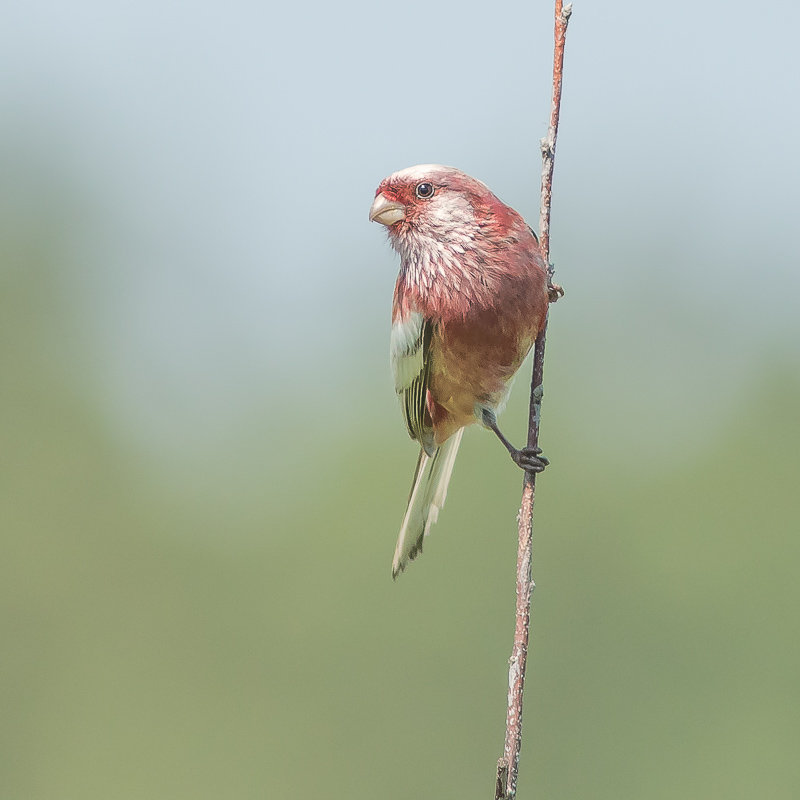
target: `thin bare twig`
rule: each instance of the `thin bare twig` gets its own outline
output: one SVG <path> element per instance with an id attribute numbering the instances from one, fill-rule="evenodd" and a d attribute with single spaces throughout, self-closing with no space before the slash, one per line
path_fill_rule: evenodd
<path id="1" fill-rule="evenodd" d="M 535 587 L 532 577 L 532 534 L 535 493 L 535 474 L 526 472 L 518 521 L 518 545 L 516 587 L 516 621 L 512 652 L 509 662 L 509 683 L 505 741 L 503 756 L 498 760 L 495 793 L 495 800 L 514 800 L 516 793 L 521 741 L 523 694 L 530 626 L 530 609 L 532 593 Z M 555 39 L 552 96 L 550 120 L 547 137 L 540 142 L 543 159 L 540 214 L 540 244 L 545 262 L 548 266 L 550 301 L 555 302 L 563 293 L 561 287 L 552 283 L 553 268 L 550 262 L 550 219 L 553 172 L 560 108 L 565 38 L 572 5 L 563 6 L 563 0 L 555 0 Z M 529 415 L 528 446 L 533 448 L 538 444 L 546 331 L 546 322 L 535 343 Z"/>

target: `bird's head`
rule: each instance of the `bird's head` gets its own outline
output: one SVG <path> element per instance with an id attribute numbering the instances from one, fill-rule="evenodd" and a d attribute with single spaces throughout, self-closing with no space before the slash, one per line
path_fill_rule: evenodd
<path id="1" fill-rule="evenodd" d="M 383 180 L 376 191 L 369 218 L 386 226 L 395 247 L 402 246 L 404 240 L 410 239 L 420 244 L 426 240 L 443 244 L 466 246 L 479 235 L 499 233 L 514 222 L 509 215 L 518 216 L 494 196 L 485 184 L 452 167 L 428 164 L 410 167 L 395 173 Z"/>
<path id="2" fill-rule="evenodd" d="M 502 285 L 509 283 L 509 276 L 527 274 L 541 259 L 536 239 L 520 215 L 501 201 L 481 182 L 454 168 L 437 165 L 420 165 L 399 171 L 383 180 L 377 190 L 370 211 L 370 219 L 386 226 L 391 244 L 400 256 L 400 276 L 398 284 L 416 294 L 416 307 L 425 307 L 431 314 L 464 313 L 465 309 L 479 305 L 490 307 Z"/>

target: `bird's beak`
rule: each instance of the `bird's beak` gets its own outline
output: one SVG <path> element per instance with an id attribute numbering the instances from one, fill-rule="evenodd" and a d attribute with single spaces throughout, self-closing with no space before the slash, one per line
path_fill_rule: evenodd
<path id="1" fill-rule="evenodd" d="M 384 225 L 389 226 L 405 218 L 405 206 L 401 203 L 387 199 L 383 194 L 378 194 L 375 198 L 370 210 L 369 217 L 370 221 L 378 222 Z"/>

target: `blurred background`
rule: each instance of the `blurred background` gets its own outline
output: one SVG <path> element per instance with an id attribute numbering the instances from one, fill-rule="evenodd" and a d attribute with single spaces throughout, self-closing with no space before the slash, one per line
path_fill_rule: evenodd
<path id="1" fill-rule="evenodd" d="M 389 309 L 398 264 L 382 229 L 366 220 L 374 189 L 385 175 L 416 162 L 446 162 L 475 175 L 537 224 L 540 142 L 549 114 L 553 6 L 543 1 L 303 4 L 35 1 L 6 6 L 0 51 L 0 533 L 0 797 L 16 799 L 490 797 L 503 738 L 521 476 L 491 435 L 475 429 L 466 435 L 446 506 L 421 558 L 394 584 L 389 565 L 416 457 L 397 409 L 388 368 Z M 680 1 L 653 5 L 577 2 L 569 34 L 553 208 L 553 260 L 567 296 L 551 310 L 542 443 L 553 464 L 539 483 L 535 531 L 534 613 L 519 797 L 796 798 L 800 793 L 798 519 L 800 368 L 800 294 L 797 4 Z M 503 424 L 515 441 L 523 440 L 530 366 L 525 366 Z"/>

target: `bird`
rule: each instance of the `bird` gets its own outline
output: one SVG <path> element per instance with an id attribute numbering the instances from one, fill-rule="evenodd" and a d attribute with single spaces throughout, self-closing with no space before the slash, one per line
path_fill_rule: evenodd
<path id="1" fill-rule="evenodd" d="M 515 374 L 544 326 L 547 317 L 549 277 L 538 239 L 521 215 L 496 197 L 486 184 L 453 167 L 427 163 L 402 169 L 385 178 L 377 188 L 368 218 L 386 227 L 390 244 L 401 260 L 393 297 L 390 360 L 397 394 L 408 433 L 421 447 L 392 562 L 393 579 L 422 551 L 423 541 L 442 509 L 464 429 L 475 422 L 494 433 L 518 466 L 529 472 L 541 472 L 549 462 L 538 447 L 515 448 L 498 427 L 497 417 L 505 405 Z"/>

